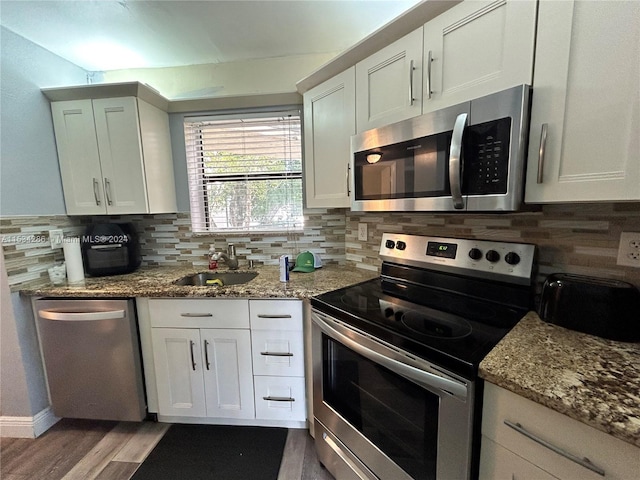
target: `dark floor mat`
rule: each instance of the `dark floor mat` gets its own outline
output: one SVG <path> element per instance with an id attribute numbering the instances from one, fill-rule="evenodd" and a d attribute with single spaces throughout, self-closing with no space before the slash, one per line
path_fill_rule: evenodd
<path id="1" fill-rule="evenodd" d="M 276 480 L 278 474 L 288 430 L 283 428 L 232 426 L 193 425 L 173 424 L 133 476 L 133 480 L 185 479 L 194 480 L 204 479 L 211 480 Z"/>

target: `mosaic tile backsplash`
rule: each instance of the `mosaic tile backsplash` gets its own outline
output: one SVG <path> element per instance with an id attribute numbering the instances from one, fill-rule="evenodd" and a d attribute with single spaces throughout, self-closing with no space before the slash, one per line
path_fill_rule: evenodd
<path id="1" fill-rule="evenodd" d="M 67 236 L 80 235 L 91 221 L 132 222 L 139 234 L 144 265 L 183 264 L 207 267 L 206 255 L 211 244 L 219 251 L 225 250 L 228 243 L 235 243 L 241 265 L 251 260 L 257 263 L 276 264 L 279 256 L 284 253 L 294 257 L 299 251 L 310 250 L 319 254 L 325 263 L 353 264 L 357 268 L 379 270 L 378 251 L 382 233 L 389 232 L 534 243 L 538 246 L 538 287 L 549 273 L 563 272 L 618 279 L 640 286 L 640 268 L 616 266 L 616 261 L 620 232 L 625 231 L 640 232 L 640 203 L 547 205 L 541 211 L 510 214 L 492 214 L 364 213 L 338 209 L 305 211 L 305 231 L 278 235 L 210 236 L 191 234 L 189 214 L 137 215 L 117 217 L 68 217 L 64 216 L 6 217 L 0 219 L 0 228 L 10 285 L 14 288 L 29 281 L 48 278 L 47 267 L 63 260 L 62 250 L 51 250 L 47 235 L 51 228 L 61 228 Z M 368 241 L 357 241 L 358 223 L 368 224 Z"/>

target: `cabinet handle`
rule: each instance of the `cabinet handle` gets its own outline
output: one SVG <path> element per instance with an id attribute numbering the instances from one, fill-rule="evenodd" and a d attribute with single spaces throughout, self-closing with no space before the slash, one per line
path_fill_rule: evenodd
<path id="1" fill-rule="evenodd" d="M 413 93 L 413 73 L 415 69 L 414 66 L 414 60 L 410 60 L 409 73 L 409 105 L 412 106 L 415 100 Z"/>
<path id="2" fill-rule="evenodd" d="M 191 318 L 196 317 L 194 318 L 201 317 L 211 317 L 214 315 L 210 313 L 181 313 L 180 316 L 185 317 L 189 317 Z"/>
<path id="3" fill-rule="evenodd" d="M 433 61 L 432 55 L 432 51 L 430 50 L 429 50 L 427 55 L 426 64 L 427 62 L 426 69 L 427 67 L 426 80 L 426 93 L 427 99 L 431 99 L 432 95 L 431 76 L 432 61 Z"/>
<path id="4" fill-rule="evenodd" d="M 257 317 L 260 318 L 274 319 L 281 318 L 291 318 L 293 317 L 289 314 L 258 314 Z"/>
<path id="5" fill-rule="evenodd" d="M 348 165 L 347 166 L 346 180 L 347 186 L 347 197 L 350 197 L 350 168 L 351 170 L 350 164 Z"/>
<path id="6" fill-rule="evenodd" d="M 462 163 L 462 143 L 464 132 L 467 122 L 467 113 L 463 113 L 457 116 L 454 126 L 453 131 L 450 149 L 449 166 L 450 187 L 453 204 L 455 209 L 464 209 L 461 184 L 462 184 L 461 174 L 463 166 Z"/>
<path id="7" fill-rule="evenodd" d="M 504 419 L 504 424 L 537 443 L 570 460 L 602 476 L 605 476 L 605 471 L 601 468 L 595 465 L 586 457 L 582 458 L 573 455 L 526 430 L 520 423 L 514 423 Z"/>
<path id="8" fill-rule="evenodd" d="M 97 205 L 99 206 L 101 202 L 100 203 L 99 194 L 99 183 L 96 178 L 93 178 L 93 187 L 95 200 Z"/>
<path id="9" fill-rule="evenodd" d="M 210 364 L 208 354 L 208 348 L 209 342 L 206 340 L 204 340 L 204 347 L 205 361 L 206 369 L 209 370 L 210 370 Z"/>
<path id="10" fill-rule="evenodd" d="M 107 199 L 107 201 L 108 205 L 112 205 L 111 195 L 110 184 L 109 180 L 105 177 L 104 181 L 105 185 L 105 192 Z"/>
<path id="11" fill-rule="evenodd" d="M 190 340 L 190 352 L 192 367 L 193 371 L 197 370 L 196 369 L 196 366 L 194 354 L 194 342 Z"/>
<path id="12" fill-rule="evenodd" d="M 263 397 L 263 400 L 269 401 L 288 402 L 294 402 L 295 400 L 294 398 L 290 397 L 280 397 L 267 396 Z"/>
<path id="13" fill-rule="evenodd" d="M 260 355 L 264 356 L 268 356 L 287 357 L 291 357 L 295 354 L 287 352 L 286 352 L 260 352 Z"/>
<path id="14" fill-rule="evenodd" d="M 546 143 L 547 139 L 548 123 L 543 123 L 541 129 L 541 133 L 539 149 L 538 169 L 537 174 L 537 184 L 543 184 L 543 175 L 545 158 L 546 150 Z"/>

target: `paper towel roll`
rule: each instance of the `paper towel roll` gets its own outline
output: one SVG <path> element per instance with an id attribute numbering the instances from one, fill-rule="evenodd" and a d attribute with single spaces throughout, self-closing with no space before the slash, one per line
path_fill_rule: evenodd
<path id="1" fill-rule="evenodd" d="M 63 249 L 66 265 L 67 279 L 69 283 L 77 283 L 84 280 L 84 271 L 81 251 L 80 240 L 78 237 L 70 237 L 64 239 L 63 245 Z"/>

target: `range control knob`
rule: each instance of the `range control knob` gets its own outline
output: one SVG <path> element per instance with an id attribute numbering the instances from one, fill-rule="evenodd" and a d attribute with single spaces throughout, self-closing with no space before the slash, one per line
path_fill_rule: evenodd
<path id="1" fill-rule="evenodd" d="M 482 251 L 477 248 L 472 248 L 469 252 L 469 257 L 474 260 L 478 260 L 482 258 Z"/>
<path id="2" fill-rule="evenodd" d="M 387 240 L 385 243 L 385 247 L 391 249 L 393 249 L 395 246 L 395 242 L 392 240 Z"/>
<path id="3" fill-rule="evenodd" d="M 500 259 L 500 255 L 497 251 L 493 250 L 489 250 L 486 254 L 486 258 L 489 262 L 494 263 L 498 262 Z"/>
<path id="4" fill-rule="evenodd" d="M 393 316 L 394 312 L 394 311 L 392 308 L 388 307 L 384 310 L 384 314 L 386 318 Z"/>
<path id="5" fill-rule="evenodd" d="M 396 248 L 399 250 L 405 250 L 406 248 L 406 243 L 402 241 L 397 241 L 396 244 Z"/>
<path id="6" fill-rule="evenodd" d="M 396 321 L 401 321 L 404 314 L 404 312 L 400 311 L 396 311 L 394 315 Z"/>
<path id="7" fill-rule="evenodd" d="M 505 257 L 505 261 L 509 264 L 512 265 L 516 265 L 520 262 L 521 258 L 520 257 L 517 253 L 513 252 L 509 252 Z"/>

